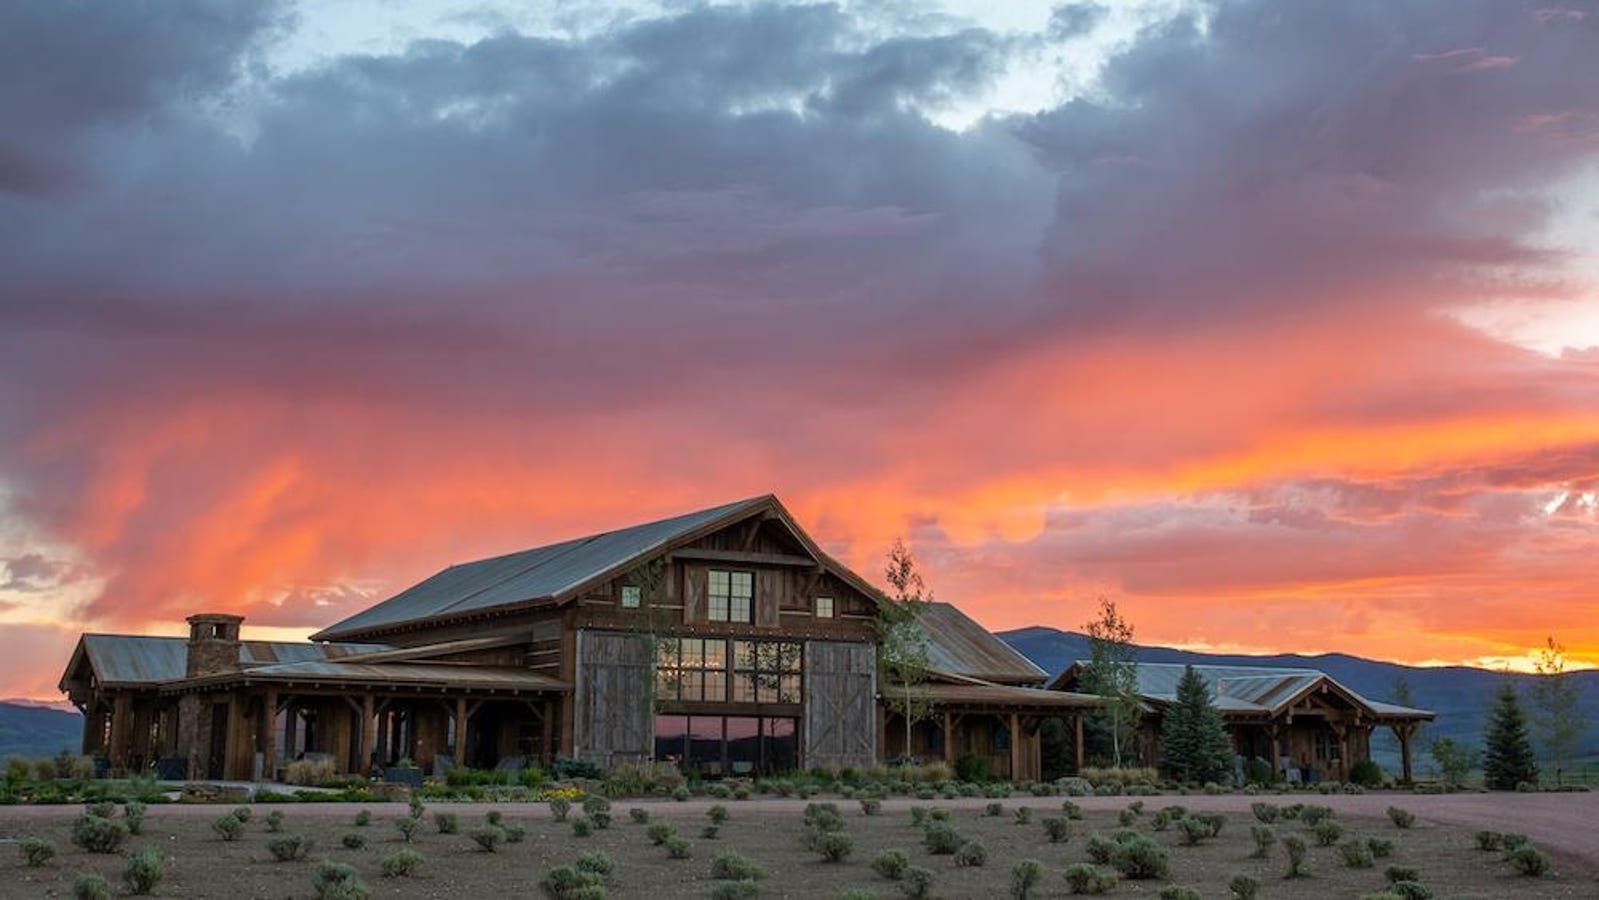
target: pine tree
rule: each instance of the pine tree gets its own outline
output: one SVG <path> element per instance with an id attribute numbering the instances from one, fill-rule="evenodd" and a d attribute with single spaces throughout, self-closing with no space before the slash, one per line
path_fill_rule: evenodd
<path id="1" fill-rule="evenodd" d="M 1233 768 L 1234 746 L 1226 731 L 1220 712 L 1213 702 L 1207 684 L 1192 666 L 1187 666 L 1177 686 L 1175 702 L 1166 710 L 1162 724 L 1162 742 L 1161 765 L 1171 778 L 1184 782 L 1219 782 L 1228 777 Z"/>
<path id="2" fill-rule="evenodd" d="M 1526 720 L 1521 707 L 1518 691 L 1507 679 L 1497 692 L 1495 703 L 1485 730 L 1483 767 L 1485 786 L 1495 790 L 1514 790 L 1521 782 L 1538 783 L 1538 771 Z"/>

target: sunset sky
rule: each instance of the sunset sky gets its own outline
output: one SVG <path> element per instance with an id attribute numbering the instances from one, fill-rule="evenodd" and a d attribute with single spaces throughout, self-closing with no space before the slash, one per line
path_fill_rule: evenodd
<path id="1" fill-rule="evenodd" d="M 912 544 L 935 591 L 992 628 L 1083 625 L 1098 596 L 1118 597 L 1144 642 L 1251 651 L 1343 651 L 1408 662 L 1513 662 L 1552 633 L 1586 664 L 1599 664 L 1599 4 L 1470 0 L 1068 4 L 1016 0 L 700 5 L 690 2 L 85 2 L 22 0 L 0 8 L 0 696 L 49 697 L 81 630 L 177 633 L 191 611 L 239 611 L 257 636 L 300 637 L 451 563 L 774 491 L 828 549 L 875 581 L 895 535 Z"/>

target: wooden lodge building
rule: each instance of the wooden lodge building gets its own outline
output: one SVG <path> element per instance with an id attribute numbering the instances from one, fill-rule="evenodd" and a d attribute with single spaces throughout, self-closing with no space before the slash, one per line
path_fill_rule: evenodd
<path id="1" fill-rule="evenodd" d="M 1419 725 L 1434 718 L 1432 712 L 1367 699 L 1319 670 L 1302 668 L 1194 665 L 1208 686 L 1241 760 L 1260 759 L 1270 763 L 1280 778 L 1306 782 L 1348 781 L 1352 764 L 1369 758 L 1372 732 L 1381 726 L 1391 729 L 1400 747 L 1402 781 L 1412 781 L 1412 740 Z M 1158 766 L 1162 712 L 1176 700 L 1177 686 L 1186 666 L 1175 664 L 1137 663 L 1136 688 L 1145 713 L 1138 742 L 1146 764 Z M 1050 682 L 1051 689 L 1069 691 L 1080 688 L 1088 661 L 1080 659 Z"/>
<path id="2" fill-rule="evenodd" d="M 453 566 L 298 643 L 247 640 L 239 616 L 206 613 L 190 617 L 188 638 L 84 634 L 59 685 L 86 716 L 83 749 L 119 772 L 155 771 L 167 778 L 273 780 L 291 759 L 324 760 L 341 773 L 366 773 L 408 762 L 433 775 L 458 765 L 484 768 L 575 757 L 605 765 L 659 761 L 714 775 L 739 775 L 815 766 L 865 766 L 906 753 L 904 728 L 882 697 L 896 686 L 877 683 L 875 612 L 886 599 L 872 585 L 822 552 L 775 497 L 763 496 L 659 521 Z M 1047 675 L 950 605 L 932 603 L 918 619 L 928 639 L 933 672 L 912 689 L 932 710 L 912 731 L 910 753 L 926 758 L 984 757 L 991 772 L 1023 779 L 1040 777 L 1040 724 L 1054 716 L 1077 726 L 1094 697 L 1044 688 Z"/>

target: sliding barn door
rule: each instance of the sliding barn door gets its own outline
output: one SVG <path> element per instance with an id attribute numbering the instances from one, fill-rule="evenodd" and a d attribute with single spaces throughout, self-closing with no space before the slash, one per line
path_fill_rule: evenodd
<path id="1" fill-rule="evenodd" d="M 627 762 L 637 763 L 649 759 L 653 738 L 652 704 L 654 667 L 650 640 L 648 636 L 580 630 L 577 636 L 577 675 L 575 687 L 575 748 L 577 756 L 607 767 Z"/>
<path id="2" fill-rule="evenodd" d="M 875 648 L 873 644 L 812 641 L 806 644 L 805 671 L 805 766 L 870 766 L 877 761 L 877 730 Z"/>

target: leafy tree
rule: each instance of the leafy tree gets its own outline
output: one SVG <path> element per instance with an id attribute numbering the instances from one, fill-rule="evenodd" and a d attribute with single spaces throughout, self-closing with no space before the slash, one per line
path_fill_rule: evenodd
<path id="1" fill-rule="evenodd" d="M 1218 782 L 1228 777 L 1233 767 L 1233 747 L 1224 725 L 1220 711 L 1213 703 L 1209 686 L 1191 665 L 1186 666 L 1177 686 L 1175 701 L 1165 712 L 1162 723 L 1161 767 L 1172 777 L 1183 782 Z"/>
<path id="2" fill-rule="evenodd" d="M 1084 626 L 1090 640 L 1090 664 L 1084 672 L 1082 681 L 1085 692 L 1103 697 L 1103 702 L 1090 713 L 1085 722 L 1090 729 L 1107 738 L 1111 746 L 1113 766 L 1120 768 L 1128 755 L 1142 715 L 1142 706 L 1138 695 L 1133 626 L 1120 615 L 1114 600 L 1101 597 L 1098 615 Z"/>
<path id="3" fill-rule="evenodd" d="M 1446 785 L 1453 787 L 1462 787 L 1472 768 L 1477 764 L 1478 752 L 1446 736 L 1434 740 L 1428 749 L 1437 765 Z"/>
<path id="4" fill-rule="evenodd" d="M 1490 789 L 1514 790 L 1520 782 L 1537 782 L 1538 772 L 1532 744 L 1518 694 L 1513 684 L 1506 680 L 1496 694 L 1495 703 L 1486 727 L 1484 739 L 1485 750 L 1483 764 L 1485 785 Z"/>
<path id="5" fill-rule="evenodd" d="M 1566 670 L 1565 649 L 1551 635 L 1535 661 L 1536 678 L 1529 690 L 1534 726 L 1548 758 L 1554 762 L 1558 782 L 1568 761 L 1574 756 L 1587 723 L 1580 707 L 1580 685 Z"/>
<path id="6" fill-rule="evenodd" d="M 874 624 L 877 632 L 879 679 L 885 688 L 884 699 L 890 710 L 900 715 L 905 722 L 905 751 L 907 756 L 911 755 L 913 725 L 931 715 L 931 703 L 916 691 L 916 687 L 925 681 L 930 667 L 928 638 L 916 619 L 926 604 L 932 602 L 932 594 L 926 588 L 914 556 L 901 539 L 896 539 L 890 550 L 884 576 L 892 590 L 887 602 L 880 605 Z"/>

